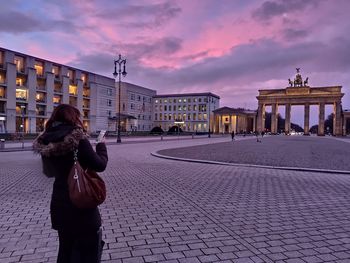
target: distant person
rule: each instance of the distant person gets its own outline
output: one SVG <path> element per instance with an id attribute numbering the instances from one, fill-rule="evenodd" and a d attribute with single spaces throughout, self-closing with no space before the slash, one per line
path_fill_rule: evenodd
<path id="1" fill-rule="evenodd" d="M 265 133 L 263 130 L 261 133 L 261 137 L 263 138 Z"/>
<path id="2" fill-rule="evenodd" d="M 50 206 L 50 211 L 52 228 L 58 232 L 59 244 L 57 263 L 99 263 L 101 259 L 103 244 L 101 226 L 101 216 L 98 208 L 82 209 L 75 207 L 70 200 L 67 179 L 74 162 L 74 151 L 78 149 L 77 158 L 83 169 L 90 169 L 99 172 L 104 171 L 108 162 L 108 158 L 106 146 L 103 140 L 97 143 L 95 152 L 89 141 L 85 130 L 81 121 L 81 115 L 78 109 L 67 104 L 62 104 L 55 108 L 50 118 L 45 125 L 45 131 L 34 140 L 33 147 L 34 152 L 38 153 L 42 156 L 43 171 L 46 176 L 55 178 L 53 185 L 53 189 Z"/>
<path id="3" fill-rule="evenodd" d="M 235 132 L 233 130 L 231 133 L 231 138 L 233 142 L 235 139 Z"/>
<path id="4" fill-rule="evenodd" d="M 259 133 L 257 130 L 255 133 L 256 137 L 256 141 L 258 142 L 262 142 L 261 141 L 259 138 Z"/>

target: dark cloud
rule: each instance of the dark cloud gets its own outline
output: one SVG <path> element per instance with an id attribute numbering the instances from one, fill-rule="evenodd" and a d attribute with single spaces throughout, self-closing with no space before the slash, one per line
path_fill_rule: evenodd
<path id="1" fill-rule="evenodd" d="M 267 21 L 273 18 L 273 17 L 282 15 L 286 13 L 294 13 L 302 11 L 310 7 L 316 7 L 319 1 L 311 0 L 281 0 L 277 1 L 266 1 L 258 8 L 253 11 L 252 16 L 254 18 L 261 21 Z"/>
<path id="2" fill-rule="evenodd" d="M 161 26 L 165 24 L 170 20 L 174 18 L 181 12 L 181 9 L 172 2 L 170 1 L 163 3 L 158 4 L 140 5 L 129 5 L 120 7 L 112 8 L 97 13 L 96 16 L 106 19 L 113 20 L 117 23 L 127 27 L 144 28 L 153 28 Z"/>
<path id="3" fill-rule="evenodd" d="M 71 32 L 75 32 L 75 28 L 74 24 L 68 21 L 60 20 L 45 20 L 45 18 L 38 19 L 39 16 L 30 16 L 26 14 L 16 11 L 8 11 L 4 13 L 0 13 L 0 32 L 12 33 L 17 34 L 21 33 L 38 32 L 56 31 Z"/>
<path id="4" fill-rule="evenodd" d="M 35 18 L 32 17 L 22 13 L 15 11 L 9 11 L 4 13 L 0 13 L 0 32 L 17 33 L 39 31 L 42 29 L 42 25 L 40 21 Z"/>
<path id="5" fill-rule="evenodd" d="M 286 39 L 293 40 L 303 38 L 308 36 L 309 34 L 309 32 L 305 30 L 300 30 L 291 28 L 287 28 L 282 31 L 282 36 Z"/>

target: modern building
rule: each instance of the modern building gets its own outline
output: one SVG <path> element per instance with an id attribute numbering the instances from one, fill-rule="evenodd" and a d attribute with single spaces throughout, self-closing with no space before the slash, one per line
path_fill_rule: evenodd
<path id="1" fill-rule="evenodd" d="M 84 127 L 91 132 L 104 129 L 108 126 L 108 117 L 116 115 L 116 109 L 115 100 L 116 96 L 114 79 L 39 58 L 2 48 L 0 48 L 0 133 L 13 133 L 18 132 L 35 133 L 43 130 L 45 122 L 50 116 L 56 106 L 62 103 L 70 104 L 78 108 L 82 113 Z"/>
<path id="2" fill-rule="evenodd" d="M 120 111 L 121 131 L 125 132 L 142 131 L 150 131 L 153 127 L 153 108 L 152 106 L 153 102 L 153 98 L 156 94 L 156 91 L 151 89 L 145 88 L 140 86 L 125 82 L 121 82 L 120 91 Z M 115 117 L 109 118 L 108 130 L 112 131 L 116 131 L 117 123 L 119 115 L 119 82 L 115 82 L 116 92 L 116 113 Z"/>
<path id="3" fill-rule="evenodd" d="M 153 114 L 154 126 L 159 126 L 165 131 L 166 131 L 173 126 L 179 126 L 183 131 L 196 132 L 208 132 L 210 127 L 211 131 L 212 131 L 214 120 L 212 112 L 219 107 L 220 97 L 212 93 L 187 93 L 183 94 L 176 94 L 156 95 L 153 97 L 154 101 L 153 106 Z"/>

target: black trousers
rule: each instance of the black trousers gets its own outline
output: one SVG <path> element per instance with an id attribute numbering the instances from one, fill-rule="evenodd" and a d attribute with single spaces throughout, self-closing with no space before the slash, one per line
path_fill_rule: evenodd
<path id="1" fill-rule="evenodd" d="M 57 263 L 100 263 L 101 259 L 104 242 L 102 240 L 102 230 L 100 229 L 97 231 L 89 231 L 79 234 L 66 231 L 58 231 L 59 241 L 59 250 L 57 259 Z"/>

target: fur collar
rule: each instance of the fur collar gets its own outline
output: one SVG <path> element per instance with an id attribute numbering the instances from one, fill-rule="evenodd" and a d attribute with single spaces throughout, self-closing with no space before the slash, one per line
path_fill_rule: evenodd
<path id="1" fill-rule="evenodd" d="M 52 141 L 47 143 L 44 138 L 46 132 L 41 134 L 34 140 L 33 145 L 33 149 L 34 153 L 40 154 L 47 157 L 64 155 L 72 151 L 77 148 L 81 139 L 87 139 L 88 135 L 80 128 L 74 128 L 71 132 L 64 136 L 62 140 L 58 141 Z"/>

